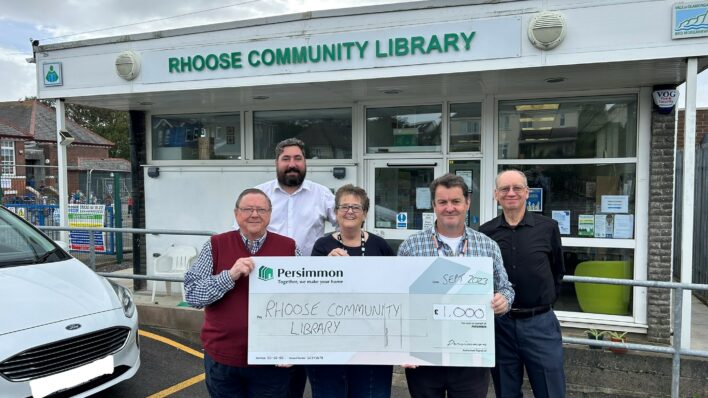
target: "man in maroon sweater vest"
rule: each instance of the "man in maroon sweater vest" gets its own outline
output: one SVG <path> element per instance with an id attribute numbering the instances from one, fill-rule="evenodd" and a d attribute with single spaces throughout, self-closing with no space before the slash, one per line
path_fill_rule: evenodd
<path id="1" fill-rule="evenodd" d="M 213 236 L 205 244 L 196 261 L 185 275 L 185 290 L 187 301 L 194 308 L 204 308 L 205 318 L 201 333 L 201 338 L 205 353 L 206 384 L 211 397 L 287 397 L 289 374 L 288 369 L 274 366 L 247 366 L 248 306 L 248 276 L 254 268 L 253 256 L 291 256 L 300 255 L 293 239 L 266 231 L 269 222 L 272 208 L 270 200 L 260 189 L 247 189 L 240 194 L 236 202 L 234 213 L 239 229 Z"/>

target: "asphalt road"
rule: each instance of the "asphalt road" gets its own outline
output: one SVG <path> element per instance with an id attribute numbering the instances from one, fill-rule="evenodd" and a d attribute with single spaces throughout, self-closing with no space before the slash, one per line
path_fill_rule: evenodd
<path id="1" fill-rule="evenodd" d="M 201 354 L 201 347 L 180 338 L 151 329 L 141 329 L 140 341 L 141 355 L 141 367 L 134 377 L 100 393 L 93 396 L 104 398 L 127 397 L 137 397 L 205 398 L 209 397 L 203 378 L 204 369 L 202 359 L 197 356 Z M 409 394 L 404 387 L 393 385 L 392 392 L 392 398 L 408 398 Z M 305 398 L 311 398 L 308 384 L 305 394 Z"/>

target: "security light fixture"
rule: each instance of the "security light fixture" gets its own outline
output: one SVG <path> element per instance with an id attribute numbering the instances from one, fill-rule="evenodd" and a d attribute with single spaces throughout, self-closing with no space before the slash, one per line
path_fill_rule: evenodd
<path id="1" fill-rule="evenodd" d="M 139 56 L 135 53 L 131 51 L 125 51 L 118 55 L 115 62 L 116 67 L 116 71 L 119 76 L 124 79 L 130 81 L 136 78 L 140 72 L 140 60 Z"/>
<path id="2" fill-rule="evenodd" d="M 527 35 L 530 41 L 537 48 L 543 50 L 549 50 L 558 46 L 565 38 L 567 24 L 562 13 L 545 11 L 535 15 L 529 23 Z"/>
<path id="3" fill-rule="evenodd" d="M 60 145 L 65 146 L 67 146 L 71 144 L 75 141 L 75 138 L 66 130 L 61 130 L 59 131 L 60 139 Z"/>

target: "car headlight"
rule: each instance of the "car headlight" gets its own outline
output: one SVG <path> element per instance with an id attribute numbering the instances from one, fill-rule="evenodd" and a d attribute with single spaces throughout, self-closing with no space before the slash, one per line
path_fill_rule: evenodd
<path id="1" fill-rule="evenodd" d="M 114 290 L 121 304 L 124 313 L 126 317 L 131 318 L 135 312 L 135 306 L 132 295 L 130 290 L 114 282 L 109 280 L 109 282 Z"/>

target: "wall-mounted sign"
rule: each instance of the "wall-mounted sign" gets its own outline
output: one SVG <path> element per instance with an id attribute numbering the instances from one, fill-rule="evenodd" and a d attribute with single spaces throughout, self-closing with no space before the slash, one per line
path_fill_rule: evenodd
<path id="1" fill-rule="evenodd" d="M 240 77 L 402 66 L 517 57 L 521 56 L 521 18 L 515 16 L 495 19 L 473 20 L 463 22 L 399 27 L 376 30 L 304 35 L 285 39 L 247 40 L 224 44 L 174 48 L 142 52 L 143 83 L 151 83 L 204 80 Z"/>
<path id="2" fill-rule="evenodd" d="M 680 94 L 678 90 L 672 89 L 665 89 L 661 90 L 657 90 L 653 91 L 652 96 L 655 105 L 662 110 L 667 110 L 670 112 L 673 107 L 675 106 L 678 101 Z"/>
<path id="3" fill-rule="evenodd" d="M 537 212 L 543 212 L 543 188 L 528 188 L 529 194 L 527 201 L 527 207 L 526 205 L 528 211 Z"/>
<path id="4" fill-rule="evenodd" d="M 686 38 L 708 36 L 708 2 L 696 2 L 692 3 L 680 3 L 674 4 L 673 10 L 672 33 L 672 39 L 681 39 Z"/>
<path id="5" fill-rule="evenodd" d="M 406 212 L 401 212 L 397 214 L 396 219 L 396 228 L 399 229 L 407 229 L 408 222 L 407 221 L 407 217 L 408 217 Z"/>
<path id="6" fill-rule="evenodd" d="M 43 63 L 43 81 L 45 87 L 58 86 L 63 86 L 62 63 L 60 62 L 52 62 L 48 63 Z"/>

